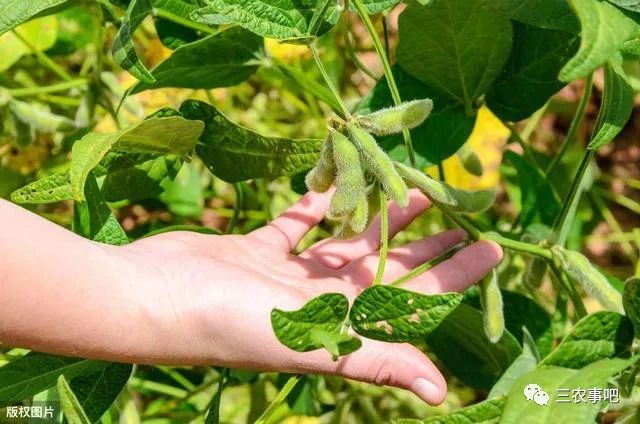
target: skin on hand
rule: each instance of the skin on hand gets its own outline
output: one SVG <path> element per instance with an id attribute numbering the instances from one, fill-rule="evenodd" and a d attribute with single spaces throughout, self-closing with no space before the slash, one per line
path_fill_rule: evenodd
<path id="1" fill-rule="evenodd" d="M 4 312 L 2 307 L 20 299 L 0 293 L 0 322 L 10 323 L 0 330 L 0 343 L 54 353 L 117 361 L 174 365 L 216 365 L 257 370 L 340 375 L 350 379 L 408 389 L 430 404 L 442 403 L 446 395 L 446 383 L 442 375 L 424 353 L 409 344 L 393 344 L 364 339 L 361 349 L 334 362 L 325 350 L 302 353 L 292 351 L 278 342 L 270 325 L 271 309 L 295 310 L 320 294 L 330 292 L 343 293 L 352 300 L 373 281 L 377 269 L 380 227 L 377 220 L 360 236 L 347 240 L 326 239 L 296 256 L 290 253 L 306 232 L 322 220 L 330 202 L 330 191 L 322 194 L 308 193 L 296 204 L 270 224 L 247 235 L 214 236 L 183 232 L 167 233 L 137 241 L 124 247 L 98 245 L 70 235 L 57 228 L 52 232 L 69 244 L 67 254 L 73 259 L 75 250 L 100 253 L 86 254 L 85 260 L 93 260 L 102 267 L 101 277 L 89 282 L 79 270 L 72 281 L 59 280 L 55 296 L 71 297 L 63 305 L 48 305 L 49 327 L 32 327 L 22 318 L 34 314 L 15 306 Z M 493 242 L 482 241 L 470 245 L 442 263 L 405 284 L 406 289 L 427 293 L 461 291 L 478 281 L 501 261 L 501 248 Z M 464 239 L 463 231 L 451 230 L 390 250 L 383 282 L 393 281 L 424 262 L 441 254 Z M 429 202 L 421 193 L 411 190 L 409 207 L 402 209 L 392 205 L 390 212 L 390 238 L 428 208 Z M 36 226 L 53 225 L 29 216 Z M 0 275 L 7 265 L 0 260 Z M 55 279 L 56 272 L 49 270 L 49 279 Z"/>

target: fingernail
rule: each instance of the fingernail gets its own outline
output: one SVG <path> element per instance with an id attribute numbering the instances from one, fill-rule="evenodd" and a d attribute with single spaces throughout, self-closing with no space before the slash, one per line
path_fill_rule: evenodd
<path id="1" fill-rule="evenodd" d="M 417 378 L 413 383 L 410 388 L 411 391 L 423 400 L 428 403 L 433 405 L 440 404 L 444 400 L 444 396 L 441 392 L 440 388 L 430 381 L 424 378 Z"/>

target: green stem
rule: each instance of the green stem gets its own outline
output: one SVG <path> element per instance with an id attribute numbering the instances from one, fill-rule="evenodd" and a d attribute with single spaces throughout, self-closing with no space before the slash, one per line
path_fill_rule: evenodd
<path id="1" fill-rule="evenodd" d="M 342 100 L 340 94 L 332 82 L 321 61 L 314 43 L 309 44 L 309 49 L 310 49 L 315 62 L 324 80 L 334 97 L 340 107 L 342 114 L 343 119 L 348 119 L 352 116 Z"/>
<path id="2" fill-rule="evenodd" d="M 524 140 L 529 141 L 533 132 L 546 112 L 550 103 L 550 99 L 538 110 L 534 113 L 526 123 L 521 133 L 521 135 Z"/>
<path id="3" fill-rule="evenodd" d="M 285 400 L 301 379 L 302 377 L 301 375 L 297 375 L 290 378 L 285 384 L 276 397 L 267 408 L 263 413 L 255 422 L 255 424 L 265 424 L 278 408 Z"/>
<path id="4" fill-rule="evenodd" d="M 359 58 L 355 49 L 353 45 L 349 31 L 345 20 L 345 24 L 343 24 L 343 36 L 347 53 L 350 58 L 356 67 L 366 75 L 375 80 L 377 80 L 377 76 L 369 69 L 365 66 Z"/>
<path id="5" fill-rule="evenodd" d="M 214 34 L 218 32 L 218 30 L 209 27 L 209 26 L 196 22 L 189 20 L 174 14 L 166 10 L 158 8 L 153 8 L 153 15 L 167 20 L 185 27 L 208 34 Z"/>
<path id="6" fill-rule="evenodd" d="M 590 74 L 587 78 L 581 100 L 575 113 L 564 141 L 559 151 L 555 156 L 544 173 L 549 177 L 556 170 L 562 159 L 574 141 L 579 127 L 584 117 L 587 105 L 588 105 L 591 95 L 593 86 L 593 74 Z"/>
<path id="7" fill-rule="evenodd" d="M 553 236 L 556 243 L 563 245 L 566 237 L 568 228 L 571 223 L 568 219 L 570 212 L 576 205 L 580 198 L 579 194 L 582 184 L 585 175 L 595 154 L 595 150 L 587 150 L 585 153 L 570 187 L 569 191 L 564 199 L 560 213 L 557 217 L 553 227 L 554 231 Z"/>
<path id="8" fill-rule="evenodd" d="M 492 233 L 483 233 L 480 238 L 486 240 L 491 240 L 503 247 L 520 253 L 524 253 L 551 260 L 553 257 L 550 250 L 547 248 L 529 243 L 524 242 L 507 238 L 496 233 L 490 232 Z"/>
<path id="9" fill-rule="evenodd" d="M 15 98 L 20 97 L 34 96 L 42 94 L 51 93 L 68 90 L 69 89 L 82 86 L 86 86 L 88 84 L 88 80 L 84 79 L 76 79 L 74 80 L 66 81 L 64 82 L 47 86 L 12 89 L 7 90 L 10 95 Z"/>
<path id="10" fill-rule="evenodd" d="M 244 198 L 243 192 L 242 183 L 238 182 L 233 185 L 235 192 L 235 196 L 236 196 L 233 215 L 226 230 L 226 234 L 232 234 L 234 230 L 237 225 L 241 212 L 243 208 Z"/>
<path id="11" fill-rule="evenodd" d="M 381 284 L 384 274 L 389 246 L 389 231 L 388 227 L 389 225 L 388 206 L 386 196 L 382 188 L 379 188 L 380 206 L 380 222 L 381 226 L 380 243 L 381 247 L 380 248 L 378 267 L 373 285 Z"/>
<path id="12" fill-rule="evenodd" d="M 394 104 L 398 107 L 402 102 L 401 97 L 386 54 L 385 50 L 372 22 L 361 0 L 352 0 L 373 42 L 374 46 L 383 66 L 384 73 Z M 403 130 L 403 136 L 408 155 L 411 165 L 415 168 L 417 164 L 409 130 Z"/>
<path id="13" fill-rule="evenodd" d="M 432 198 L 432 202 L 440 209 L 442 213 L 455 223 L 460 227 L 466 231 L 473 240 L 479 240 L 483 237 L 482 233 L 473 223 L 468 220 L 463 216 L 453 211 L 448 207 L 437 202 L 436 203 Z"/>
<path id="14" fill-rule="evenodd" d="M 590 198 L 611 229 L 616 234 L 624 234 L 624 231 L 611 211 L 607 206 L 601 196 L 600 196 L 597 191 L 590 193 Z M 621 241 L 620 245 L 625 254 L 634 262 L 638 261 L 638 257 L 631 242 L 627 241 Z"/>
<path id="15" fill-rule="evenodd" d="M 448 259 L 467 245 L 468 244 L 464 242 L 456 245 L 451 248 L 437 257 L 433 258 L 419 266 L 415 268 L 403 276 L 399 278 L 388 285 L 395 287 L 398 287 L 422 274 Z"/>
<path id="16" fill-rule="evenodd" d="M 12 30 L 12 32 L 36 57 L 40 63 L 44 66 L 48 68 L 55 74 L 62 79 L 66 81 L 69 81 L 73 79 L 69 73 L 50 58 L 45 54 L 39 50 L 21 35 L 18 31 Z"/>
<path id="17" fill-rule="evenodd" d="M 540 166 L 534 153 L 527 142 L 523 138 L 518 132 L 514 125 L 510 123 L 503 122 L 504 125 L 510 130 L 511 136 L 521 147 L 523 149 L 524 157 L 529 159 L 529 162 L 539 168 Z"/>
<path id="18" fill-rule="evenodd" d="M 617 194 L 612 193 L 599 187 L 595 187 L 593 190 L 602 196 L 624 207 L 637 214 L 640 214 L 640 203 L 639 203 L 632 199 L 623 195 Z"/>

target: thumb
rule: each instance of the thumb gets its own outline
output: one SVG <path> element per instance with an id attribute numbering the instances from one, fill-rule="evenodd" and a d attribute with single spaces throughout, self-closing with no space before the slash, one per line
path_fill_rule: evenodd
<path id="1" fill-rule="evenodd" d="M 362 348 L 355 352 L 342 358 L 336 362 L 332 361 L 333 367 L 325 372 L 342 376 L 351 379 L 381 385 L 397 387 L 409 390 L 426 402 L 432 405 L 437 405 L 444 401 L 447 391 L 447 384 L 442 375 L 436 367 L 423 352 L 409 344 L 395 344 L 364 340 Z"/>

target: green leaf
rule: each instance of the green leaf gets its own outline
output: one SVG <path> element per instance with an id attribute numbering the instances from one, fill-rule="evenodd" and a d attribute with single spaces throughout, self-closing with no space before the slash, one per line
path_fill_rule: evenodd
<path id="1" fill-rule="evenodd" d="M 70 386 L 80 405 L 87 415 L 91 422 L 97 422 L 111 406 L 115 402 L 127 383 L 132 373 L 133 366 L 129 364 L 109 363 L 102 369 L 95 373 L 81 376 L 71 379 Z"/>
<path id="2" fill-rule="evenodd" d="M 151 0 L 131 0 L 122 21 L 122 23 L 115 37 L 112 48 L 112 54 L 115 61 L 124 69 L 138 79 L 142 81 L 150 84 L 155 82 L 155 78 L 147 69 L 138 56 L 136 52 L 133 40 L 133 35 L 137 28 L 141 25 L 145 18 L 151 14 L 152 8 Z"/>
<path id="3" fill-rule="evenodd" d="M 92 424 L 79 402 L 64 375 L 60 375 L 57 380 L 57 389 L 62 409 L 68 422 L 75 424 Z"/>
<path id="4" fill-rule="evenodd" d="M 550 352 L 553 344 L 553 335 L 551 319 L 548 313 L 539 305 L 531 299 L 521 294 L 512 291 L 502 290 L 505 319 L 507 330 L 518 340 L 527 340 L 527 334 L 535 341 L 536 347 L 542 357 Z"/>
<path id="5" fill-rule="evenodd" d="M 183 163 L 180 157 L 172 155 L 135 154 L 129 153 L 110 152 L 97 167 L 96 171 L 103 170 L 105 175 L 101 188 L 105 201 L 114 202 L 122 200 L 139 200 L 152 198 L 157 196 L 164 191 L 163 183 L 168 180 L 173 180 L 181 168 Z"/>
<path id="6" fill-rule="evenodd" d="M 528 117 L 544 105 L 551 96 L 564 87 L 565 83 L 559 81 L 557 76 L 561 68 L 577 51 L 579 39 L 576 35 L 561 31 L 541 29 L 523 24 L 515 23 L 513 45 L 510 57 L 502 72 L 486 94 L 486 102 L 490 109 L 501 119 L 505 121 L 518 121 Z"/>
<path id="7" fill-rule="evenodd" d="M 23 41 L 18 38 L 17 34 L 27 41 L 37 53 L 47 50 L 55 44 L 58 33 L 58 24 L 55 17 L 44 17 L 26 23 L 15 29 L 16 35 L 12 32 L 5 33 L 0 36 L 0 47 L 2 51 L 2 60 L 0 63 L 0 72 L 4 71 L 10 68 L 24 56 L 34 53 Z M 0 14 L 0 19 L 2 19 L 2 14 Z"/>
<path id="8" fill-rule="evenodd" d="M 569 82 L 588 75 L 596 69 L 606 63 L 623 46 L 624 42 L 633 38 L 638 34 L 639 30 L 638 24 L 631 18 L 627 16 L 620 10 L 606 1 L 594 0 L 568 0 L 575 11 L 581 23 L 581 41 L 579 50 L 576 54 L 560 71 L 559 77 L 560 81 Z"/>
<path id="9" fill-rule="evenodd" d="M 204 206 L 204 201 L 203 188 L 201 183 L 202 171 L 201 167 L 197 167 L 195 163 L 186 163 L 180 170 L 175 179 L 171 181 L 167 181 L 163 184 L 164 192 L 160 195 L 160 199 L 166 204 L 170 212 L 178 216 L 196 218 L 200 218 L 203 212 Z"/>
<path id="10" fill-rule="evenodd" d="M 483 331 L 482 312 L 463 303 L 455 309 L 427 339 L 429 350 L 435 353 L 440 361 L 459 379 L 464 383 L 479 390 L 489 391 L 513 362 L 522 352 L 520 345 L 510 332 L 505 331 L 501 340 L 494 344 L 489 341 Z"/>
<path id="11" fill-rule="evenodd" d="M 405 419 L 396 420 L 397 424 L 484 424 L 497 423 L 501 415 L 507 398 L 500 399 L 489 399 L 457 410 L 446 416 L 435 416 L 427 418 L 423 420 Z"/>
<path id="12" fill-rule="evenodd" d="M 636 337 L 640 337 L 640 278 L 634 277 L 626 281 L 624 286 L 623 303 L 626 314 L 632 322 L 635 330 Z"/>
<path id="13" fill-rule="evenodd" d="M 463 104 L 468 114 L 472 112 L 476 99 L 483 95 L 497 77 L 510 54 L 512 41 L 512 29 L 510 21 L 482 7 L 481 0 L 432 0 L 426 7 L 411 3 L 399 17 L 399 32 L 400 40 L 397 50 L 398 61 L 401 67 L 409 73 L 438 91 Z"/>
<path id="14" fill-rule="evenodd" d="M 517 171 L 518 182 L 520 189 L 520 201 L 521 205 L 520 218 L 521 226 L 526 227 L 535 223 L 541 223 L 548 226 L 552 226 L 557 215 L 560 211 L 561 206 L 559 197 L 550 181 L 540 169 L 532 165 L 521 156 L 511 151 L 506 151 L 504 157 Z M 540 205 L 546 205 L 542 209 Z"/>
<path id="15" fill-rule="evenodd" d="M 560 366 L 567 368 L 578 369 L 604 358 L 628 356 L 633 338 L 633 329 L 630 320 L 624 316 L 614 312 L 600 311 L 585 317 L 576 323 L 571 333 L 565 337 L 557 348 L 553 350 L 551 354 L 544 358 L 541 364 Z"/>
<path id="16" fill-rule="evenodd" d="M 633 111 L 634 103 L 634 91 L 620 63 L 611 61 L 605 65 L 603 97 L 596 124 L 596 130 L 588 146 L 589 150 L 596 150 L 612 141 L 620 132 L 629 120 Z"/>
<path id="17" fill-rule="evenodd" d="M 424 98 L 429 98 L 433 100 L 434 107 L 428 119 L 421 125 L 410 131 L 419 167 L 425 167 L 439 163 L 456 153 L 467 140 L 473 129 L 477 115 L 467 115 L 463 104 L 454 99 L 440 93 L 407 73 L 396 65 L 391 69 L 402 100 L 414 100 Z M 394 105 L 386 79 L 383 77 L 358 107 L 356 113 L 367 114 Z M 408 156 L 402 135 L 395 135 L 387 137 L 380 138 L 379 143 L 392 159 L 404 163 L 408 163 Z"/>
<path id="18" fill-rule="evenodd" d="M 495 191 L 491 190 L 483 190 L 472 192 L 454 188 L 445 183 L 429 177 L 421 171 L 402 164 L 396 163 L 396 167 L 403 178 L 412 185 L 416 187 L 434 202 L 445 206 L 458 213 L 478 213 L 486 210 L 493 205 L 495 198 Z"/>
<path id="19" fill-rule="evenodd" d="M 199 16 L 205 13 L 217 15 L 223 22 L 236 24 L 261 36 L 283 40 L 292 39 L 302 39 L 308 36 L 317 1 L 313 0 L 206 0 L 207 7 L 194 13 Z M 335 22 L 336 7 L 332 6 L 330 11 L 326 16 L 325 20 Z"/>
<path id="20" fill-rule="evenodd" d="M 640 12 L 640 2 L 637 1 L 639 0 L 608 0 L 609 2 L 618 6 L 634 12 Z"/>
<path id="21" fill-rule="evenodd" d="M 113 245 L 123 245 L 129 242 L 128 237 L 104 200 L 94 176 L 90 174 L 87 179 L 84 189 L 84 197 L 87 201 L 74 204 L 74 212 L 73 231 L 86 238 L 102 243 Z"/>
<path id="22" fill-rule="evenodd" d="M 0 5 L 0 35 L 36 17 L 54 13 L 72 4 L 71 0 L 5 0 Z"/>
<path id="23" fill-rule="evenodd" d="M 43 178 L 27 185 L 17 190 L 11 194 L 11 200 L 16 203 L 21 204 L 42 204 L 51 203 L 73 199 L 73 192 L 71 188 L 69 173 L 65 172 L 51 175 Z"/>
<path id="24" fill-rule="evenodd" d="M 532 26 L 547 29 L 563 30 L 575 33 L 579 32 L 580 25 L 573 11 L 566 0 L 484 0 L 482 4 L 499 14 L 507 18 Z"/>
<path id="25" fill-rule="evenodd" d="M 552 247 L 552 253 L 559 262 L 562 268 L 574 282 L 580 285 L 587 293 L 593 297 L 606 309 L 616 312 L 623 313 L 622 298 L 619 292 L 612 287 L 604 275 L 594 267 L 592 263 L 581 253 L 565 249 L 559 246 Z"/>
<path id="26" fill-rule="evenodd" d="M 154 18 L 157 33 L 163 45 L 173 50 L 183 45 L 194 42 L 200 38 L 198 32 L 192 29 L 176 23 L 167 19 L 156 16 Z M 189 21 L 191 13 L 198 9 L 197 0 L 152 0 L 153 8 L 160 10 L 165 14 L 168 14 Z"/>
<path id="27" fill-rule="evenodd" d="M 228 182 L 235 182 L 258 178 L 272 178 L 283 176 L 293 175 L 313 167 L 318 159 L 322 145 L 322 140 L 303 139 L 299 140 L 276 137 L 267 137 L 237 125 L 230 121 L 215 108 L 203 102 L 192 100 L 184 102 L 180 109 L 181 113 L 189 119 L 199 120 L 205 122 L 205 129 L 201 141 L 196 150 L 198 155 L 214 175 Z"/>
<path id="28" fill-rule="evenodd" d="M 343 354 L 339 345 L 352 339 L 343 333 L 344 323 L 348 313 L 349 307 L 348 299 L 343 294 L 328 293 L 319 296 L 311 300 L 298 310 L 292 311 L 285 311 L 278 309 L 273 309 L 271 313 L 271 321 L 274 332 L 279 341 L 289 348 L 298 352 L 307 352 L 325 347 L 335 356 Z"/>
<path id="29" fill-rule="evenodd" d="M 534 340 L 537 350 L 541 356 L 547 355 L 551 350 L 553 343 L 553 336 L 551 320 L 550 316 L 543 308 L 530 298 L 516 292 L 506 290 L 502 290 L 503 305 L 506 329 L 513 335 L 516 340 L 525 340 L 530 337 Z M 480 309 L 479 290 L 474 288 L 466 290 L 464 302 L 477 309 Z"/>
<path id="30" fill-rule="evenodd" d="M 55 385 L 58 377 L 63 374 L 71 379 L 78 376 L 97 372 L 106 366 L 105 362 L 66 357 L 62 357 L 33 352 L 21 358 L 0 367 L 0 380 L 2 384 L 0 388 L 0 408 L 21 401 L 37 394 Z"/>
<path id="31" fill-rule="evenodd" d="M 152 83 L 140 82 L 132 88 L 131 94 L 139 93 L 146 90 L 167 87 L 206 89 L 234 86 L 246 80 L 255 73 L 260 64 L 258 56 L 262 50 L 263 42 L 261 38 L 241 28 L 230 28 L 224 31 L 180 47 L 168 58 L 156 66 L 151 72 L 156 81 Z"/>
<path id="32" fill-rule="evenodd" d="M 578 389 L 598 388 L 603 389 L 608 387 L 608 380 L 621 372 L 636 362 L 637 358 L 625 359 L 605 359 L 591 364 L 579 370 L 575 370 L 551 366 L 543 366 L 530 373 L 523 375 L 513 386 L 509 394 L 500 423 L 505 424 L 550 423 L 595 423 L 598 412 L 604 408 L 609 401 L 602 400 L 597 402 L 571 402 L 571 390 Z M 527 400 L 523 395 L 525 386 L 530 384 L 538 384 L 549 396 L 549 400 L 546 406 L 537 405 L 534 401 Z M 563 399 L 570 402 L 558 402 L 558 389 L 569 389 L 568 396 L 565 391 Z"/>
<path id="33" fill-rule="evenodd" d="M 179 116 L 157 117 L 148 119 L 132 127 L 113 134 L 89 133 L 73 145 L 72 154 L 72 163 L 70 171 L 70 178 L 75 200 L 83 200 L 82 192 L 85 181 L 90 171 L 96 167 L 109 151 L 113 150 L 137 153 L 167 153 L 184 156 L 192 151 L 203 130 L 203 123 L 185 119 Z"/>
<path id="34" fill-rule="evenodd" d="M 371 339 L 393 342 L 409 342 L 429 334 L 435 330 L 440 324 L 461 302 L 462 296 L 456 293 L 437 295 L 427 295 L 389 286 L 377 285 L 365 289 L 355 300 L 350 312 L 350 318 L 353 328 L 358 334 Z"/>
<path id="35" fill-rule="evenodd" d="M 380 13 L 393 7 L 398 4 L 401 0 L 361 0 L 363 5 L 364 5 L 369 14 L 375 14 Z"/>
<path id="36" fill-rule="evenodd" d="M 507 395 L 515 381 L 524 374 L 531 372 L 536 369 L 539 359 L 535 342 L 525 327 L 523 330 L 523 350 L 520 356 L 517 357 L 492 388 L 487 397 L 490 399 L 495 398 L 501 398 Z"/>

